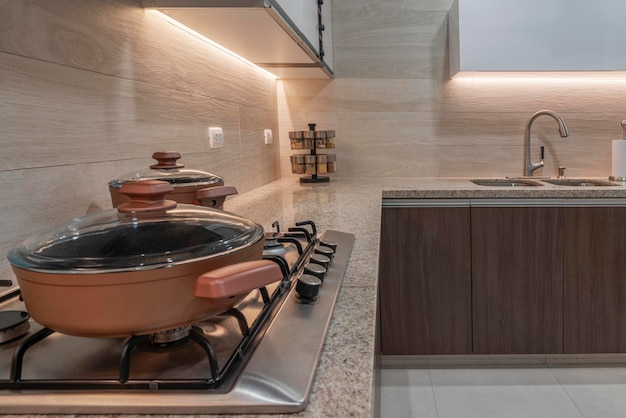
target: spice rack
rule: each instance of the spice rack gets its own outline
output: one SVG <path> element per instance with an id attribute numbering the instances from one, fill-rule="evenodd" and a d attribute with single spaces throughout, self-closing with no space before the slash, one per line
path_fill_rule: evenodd
<path id="1" fill-rule="evenodd" d="M 292 150 L 309 150 L 309 154 L 295 154 L 290 157 L 292 168 L 292 173 L 297 174 L 307 174 L 299 179 L 301 183 L 316 183 L 329 182 L 330 178 L 319 174 L 335 173 L 336 169 L 336 154 L 318 154 L 318 150 L 334 148 L 335 146 L 334 142 L 335 130 L 315 131 L 316 124 L 310 123 L 308 131 L 293 131 L 289 132 L 290 144 Z"/>

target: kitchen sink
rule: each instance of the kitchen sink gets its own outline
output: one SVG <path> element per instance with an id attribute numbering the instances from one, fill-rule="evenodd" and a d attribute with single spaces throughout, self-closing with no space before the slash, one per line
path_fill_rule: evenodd
<path id="1" fill-rule="evenodd" d="M 538 186 L 542 186 L 544 185 L 536 181 L 523 179 L 472 179 L 471 182 L 477 185 L 483 186 L 504 187 L 515 187 Z"/>
<path id="2" fill-rule="evenodd" d="M 616 184 L 606 181 L 601 180 L 581 179 L 546 179 L 542 181 L 555 185 L 563 186 L 586 187 L 611 186 L 616 186 Z"/>

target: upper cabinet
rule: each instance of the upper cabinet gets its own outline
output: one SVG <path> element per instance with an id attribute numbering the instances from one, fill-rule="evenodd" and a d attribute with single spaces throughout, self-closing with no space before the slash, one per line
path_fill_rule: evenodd
<path id="1" fill-rule="evenodd" d="M 624 40 L 624 17 L 626 13 L 626 0 L 550 0 L 457 0 L 450 13 L 450 71 L 452 76 L 459 71 L 603 71 L 626 70 L 626 44 Z"/>
<path id="2" fill-rule="evenodd" d="M 282 78 L 333 78 L 332 48 L 331 0 L 141 0 L 142 8 L 157 9 L 177 21 Z"/>

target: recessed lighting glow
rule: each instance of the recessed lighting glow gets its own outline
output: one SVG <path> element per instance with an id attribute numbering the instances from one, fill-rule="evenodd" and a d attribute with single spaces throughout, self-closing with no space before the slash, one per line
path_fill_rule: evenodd
<path id="1" fill-rule="evenodd" d="M 205 42 L 220 50 L 245 63 L 255 68 L 269 76 L 277 80 L 279 77 L 272 73 L 246 59 L 212 40 L 199 33 L 177 21 L 169 16 L 157 10 L 152 9 L 148 11 L 158 16 L 169 23 L 179 28 Z"/>
<path id="2" fill-rule="evenodd" d="M 626 83 L 626 71 L 586 71 L 582 72 L 462 72 L 458 73 L 452 77 L 452 81 L 457 82 L 484 83 L 499 84 L 497 83 L 508 84 L 541 83 L 545 82 L 554 83 L 565 83 L 569 84 L 576 83 L 584 84 L 603 83 Z"/>

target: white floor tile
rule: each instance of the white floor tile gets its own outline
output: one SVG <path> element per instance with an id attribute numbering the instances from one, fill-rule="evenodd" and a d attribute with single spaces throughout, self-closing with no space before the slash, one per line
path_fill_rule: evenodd
<path id="1" fill-rule="evenodd" d="M 549 369 L 436 369 L 430 370 L 435 400 L 439 418 L 541 418 L 583 418 L 581 414 Z"/>
<path id="2" fill-rule="evenodd" d="M 557 367 L 559 368 L 471 369 L 382 369 L 382 388 L 381 417 L 386 418 L 422 417 L 427 418 L 610 418 L 626 418 L 626 367 Z"/>
<path id="3" fill-rule="evenodd" d="M 381 418 L 407 418 L 411 417 L 430 418 L 437 418 L 432 387 L 430 381 L 429 371 L 425 369 L 383 369 L 381 375 Z"/>
<path id="4" fill-rule="evenodd" d="M 605 368 L 556 368 L 552 370 L 554 374 L 560 382 L 565 390 L 581 412 L 585 418 L 626 418 L 626 368 Z"/>

